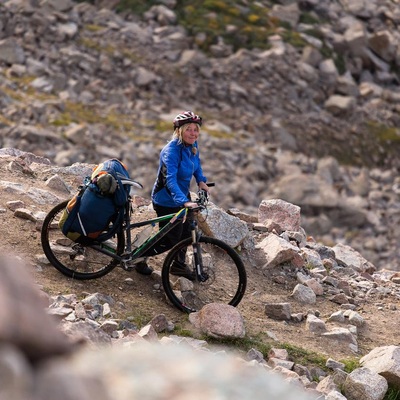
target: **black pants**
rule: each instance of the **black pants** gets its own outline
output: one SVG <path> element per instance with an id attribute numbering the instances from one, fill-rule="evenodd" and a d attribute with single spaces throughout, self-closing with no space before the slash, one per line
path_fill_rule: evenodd
<path id="1" fill-rule="evenodd" d="M 154 248 L 148 251 L 143 255 L 147 256 L 153 256 L 164 252 L 169 250 L 176 244 L 182 240 L 191 237 L 190 221 L 188 217 L 184 223 L 180 223 L 164 236 L 164 238 L 155 245 Z M 166 207 L 158 205 L 153 203 L 153 207 L 158 217 L 178 212 L 183 207 Z M 184 250 L 179 252 L 176 258 L 177 262 L 178 261 L 184 264 L 185 260 L 186 251 Z M 159 229 L 163 228 L 164 226 L 168 224 L 169 220 L 159 221 Z"/>

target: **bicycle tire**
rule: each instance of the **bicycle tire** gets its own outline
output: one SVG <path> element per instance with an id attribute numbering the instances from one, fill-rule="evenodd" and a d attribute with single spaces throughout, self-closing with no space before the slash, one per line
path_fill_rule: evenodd
<path id="1" fill-rule="evenodd" d="M 247 279 L 246 271 L 243 263 L 239 255 L 234 249 L 224 242 L 218 239 L 205 236 L 202 236 L 199 241 L 201 248 L 201 255 L 203 262 L 203 268 L 209 277 L 204 283 L 197 280 L 192 282 L 184 278 L 170 274 L 172 264 L 180 251 L 186 249 L 186 265 L 192 265 L 194 271 L 192 238 L 181 241 L 170 250 L 165 259 L 162 270 L 162 281 L 165 293 L 172 304 L 182 311 L 189 313 L 198 311 L 205 305 L 211 303 L 222 303 L 237 306 L 243 298 L 246 289 Z"/>
<path id="2" fill-rule="evenodd" d="M 86 280 L 100 278 L 112 271 L 118 265 L 118 261 L 90 247 L 76 243 L 64 236 L 61 230 L 58 226 L 59 221 L 69 200 L 66 200 L 52 208 L 44 219 L 41 231 L 41 242 L 44 253 L 51 264 L 61 273 L 71 278 L 79 280 Z M 117 232 L 115 237 L 106 242 L 117 254 L 122 254 L 125 243 L 123 232 Z"/>

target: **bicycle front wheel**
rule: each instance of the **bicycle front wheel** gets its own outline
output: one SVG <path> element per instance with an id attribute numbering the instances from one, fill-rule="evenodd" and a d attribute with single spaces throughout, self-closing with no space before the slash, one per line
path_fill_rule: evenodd
<path id="1" fill-rule="evenodd" d="M 165 293 L 172 304 L 181 310 L 189 313 L 198 311 L 205 305 L 211 303 L 222 303 L 237 306 L 242 299 L 245 292 L 247 279 L 244 265 L 238 253 L 231 247 L 221 240 L 209 237 L 202 236 L 199 241 L 201 253 L 201 258 L 203 266 L 203 281 L 196 280 L 191 282 L 188 279 L 171 274 L 171 267 L 174 261 L 181 252 L 186 252 L 186 264 L 195 270 L 194 253 L 194 249 L 191 238 L 182 241 L 173 247 L 167 255 L 164 262 L 162 272 L 162 280 Z"/>
<path id="2" fill-rule="evenodd" d="M 99 278 L 107 274 L 118 265 L 118 261 L 90 247 L 76 243 L 64 236 L 58 225 L 60 219 L 68 202 L 64 201 L 53 208 L 47 215 L 43 223 L 41 231 L 41 242 L 44 253 L 52 265 L 63 274 L 69 277 L 79 280 L 85 280 Z M 101 244 L 109 250 L 118 254 L 122 254 L 124 247 L 124 237 L 121 231 L 115 237 Z"/>

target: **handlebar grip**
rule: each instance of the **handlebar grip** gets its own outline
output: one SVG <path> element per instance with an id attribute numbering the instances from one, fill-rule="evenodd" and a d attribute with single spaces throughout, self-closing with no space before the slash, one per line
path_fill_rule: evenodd
<path id="1" fill-rule="evenodd" d="M 211 182 L 207 183 L 206 181 L 207 186 L 210 187 L 214 187 L 215 186 L 215 182 Z"/>

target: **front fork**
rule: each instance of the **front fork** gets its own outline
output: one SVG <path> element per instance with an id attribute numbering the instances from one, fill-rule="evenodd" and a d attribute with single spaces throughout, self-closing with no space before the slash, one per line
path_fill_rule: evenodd
<path id="1" fill-rule="evenodd" d="M 195 268 L 196 276 L 198 281 L 202 282 L 207 281 L 208 277 L 207 273 L 203 269 L 203 265 L 201 248 L 199 240 L 200 236 L 196 228 L 197 226 L 197 220 L 192 220 L 191 223 L 192 246 L 193 250 L 193 261 Z"/>

